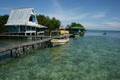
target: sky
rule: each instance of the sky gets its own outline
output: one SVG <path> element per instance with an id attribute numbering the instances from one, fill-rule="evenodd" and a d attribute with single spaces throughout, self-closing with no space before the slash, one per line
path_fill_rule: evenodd
<path id="1" fill-rule="evenodd" d="M 103 30 L 119 30 L 120 32 L 120 0 L 0 0 L 0 15 L 10 14 L 10 11 L 13 9 L 20 8 L 33 7 L 35 9 L 35 13 L 37 14 L 41 14 L 47 16 L 51 17 L 50 18 L 54 17 L 60 20 L 62 26 L 66 26 L 67 24 L 71 24 L 73 22 L 79 23 L 83 25 L 86 29 Z"/>

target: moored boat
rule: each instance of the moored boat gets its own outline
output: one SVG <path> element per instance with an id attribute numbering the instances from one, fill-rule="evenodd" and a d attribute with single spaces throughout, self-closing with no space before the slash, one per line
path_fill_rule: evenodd
<path id="1" fill-rule="evenodd" d="M 53 46 L 55 46 L 67 43 L 69 40 L 69 31 L 65 30 L 53 30 L 55 31 L 51 31 L 50 36 L 55 38 L 51 39 L 51 44 L 52 42 Z"/>

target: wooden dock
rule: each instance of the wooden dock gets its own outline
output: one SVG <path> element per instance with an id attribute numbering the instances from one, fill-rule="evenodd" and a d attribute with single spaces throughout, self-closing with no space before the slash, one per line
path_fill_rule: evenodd
<path id="1" fill-rule="evenodd" d="M 29 50 L 30 46 L 34 51 L 36 44 L 38 48 L 39 47 L 43 47 L 41 46 L 45 47 L 49 47 L 53 45 L 50 43 L 51 38 L 46 38 L 48 39 L 45 39 L 34 41 L 29 42 L 25 43 L 27 42 L 19 44 L 16 45 L 3 48 L 0 48 L 0 53 L 9 51 L 11 57 L 13 57 L 13 53 L 15 53 L 17 57 L 18 56 L 20 55 L 20 51 L 23 51 L 21 52 L 25 53 Z"/>
<path id="2" fill-rule="evenodd" d="M 2 53 L 6 53 L 10 55 L 10 57 L 16 56 L 20 56 L 21 54 L 28 53 L 31 51 L 29 50 L 33 50 L 39 47 L 45 47 L 43 48 L 48 47 L 52 47 L 53 46 L 50 40 L 54 38 L 59 38 L 56 36 L 52 37 L 48 36 L 42 36 L 38 35 L 30 36 L 25 35 L 27 36 L 23 35 L 0 35 L 0 39 L 4 38 L 3 39 L 5 38 L 6 40 L 7 38 L 10 39 L 19 39 L 17 40 L 22 39 L 29 39 L 30 37 L 31 41 L 30 42 L 26 42 L 19 44 L 18 44 L 11 46 L 0 48 L 0 55 Z M 68 36 L 70 37 L 73 35 L 71 34 Z"/>
<path id="3" fill-rule="evenodd" d="M 37 35 L 30 35 L 32 36 L 28 35 L 0 35 L 0 38 L 3 39 L 29 39 L 29 38 L 33 39 L 37 39 L 50 38 L 50 36 Z"/>

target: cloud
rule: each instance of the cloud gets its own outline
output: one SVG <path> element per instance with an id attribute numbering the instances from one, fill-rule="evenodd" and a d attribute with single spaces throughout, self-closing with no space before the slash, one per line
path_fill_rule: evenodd
<path id="1" fill-rule="evenodd" d="M 120 22 L 120 17 L 109 17 L 109 22 L 117 21 Z M 107 19 L 107 21 L 108 21 L 108 20 Z"/>
<path id="2" fill-rule="evenodd" d="M 57 13 L 61 13 L 62 12 L 62 8 L 61 5 L 60 5 L 58 0 L 53 0 L 53 8 L 56 14 Z"/>
<path id="3" fill-rule="evenodd" d="M 98 29 L 102 26 L 100 25 L 95 23 L 89 22 L 83 22 L 81 23 L 84 27 L 85 26 L 86 29 Z"/>
<path id="4" fill-rule="evenodd" d="M 105 25 L 112 27 L 120 27 L 120 22 L 114 22 L 110 21 L 112 22 L 104 22 Z"/>
<path id="5" fill-rule="evenodd" d="M 106 17 L 106 12 L 102 11 L 96 12 L 81 12 L 81 8 L 77 7 L 74 7 L 70 9 L 66 9 L 61 5 L 59 1 L 61 0 L 53 0 L 53 6 L 52 4 L 53 8 L 51 13 L 47 13 L 46 15 L 48 15 L 50 17 L 54 17 L 58 19 L 62 22 L 62 25 L 66 25 L 71 23 L 72 22 L 78 22 L 85 26 L 86 29 L 109 29 L 109 27 L 107 26 L 112 25 L 110 26 L 114 25 L 115 27 L 115 23 L 113 24 L 112 22 L 111 24 L 109 23 L 98 22 L 98 20 L 102 20 L 100 19 Z"/>
<path id="6" fill-rule="evenodd" d="M 61 5 L 59 1 L 61 0 L 53 0 L 53 6 L 52 4 L 53 8 L 52 10 L 53 12 L 52 13 L 48 13 L 45 15 L 48 15 L 50 17 L 54 17 L 58 19 L 62 22 L 69 22 L 67 21 L 71 22 L 79 20 L 80 21 L 81 20 L 85 20 L 90 19 L 88 20 L 92 19 L 96 19 L 100 18 L 105 17 L 106 13 L 104 12 L 98 12 L 94 13 L 90 12 L 81 12 L 81 8 L 77 7 L 72 8 L 70 9 L 66 9 Z"/>
<path id="7" fill-rule="evenodd" d="M 98 27 L 101 26 L 95 23 L 92 23 L 87 22 L 83 23 L 84 26 L 91 27 Z"/>
<path id="8" fill-rule="evenodd" d="M 93 16 L 92 14 L 92 18 L 101 18 L 105 17 L 106 13 L 104 12 L 99 12 L 95 13 Z"/>
<path id="9" fill-rule="evenodd" d="M 103 30 L 120 30 L 120 22 L 102 22 L 98 23 L 88 22 L 83 22 L 81 23 L 84 27 L 85 26 L 86 29 L 90 29 Z"/>
<path id="10" fill-rule="evenodd" d="M 79 9 L 80 8 L 67 9 L 67 10 L 63 8 L 60 4 L 59 0 L 53 0 L 53 5 L 54 9 L 53 7 L 54 11 L 51 13 L 46 14 L 51 17 L 55 17 L 61 21 L 69 21 L 78 20 L 83 18 L 87 16 L 89 14 L 84 13 L 86 14 L 82 14 L 78 15 L 77 12 Z"/>
<path id="11" fill-rule="evenodd" d="M 104 19 L 108 16 L 106 14 L 108 13 L 104 11 L 94 12 L 80 12 L 82 11 L 80 7 L 74 7 L 69 9 L 65 9 L 60 3 L 59 1 L 61 0 L 53 0 L 53 4 L 52 6 L 54 7 L 52 11 L 54 12 L 50 13 L 47 13 L 48 16 L 57 18 L 58 19 L 65 25 L 70 23 L 73 22 L 78 22 L 85 26 L 86 29 L 95 29 L 108 30 L 112 30 L 119 29 L 120 31 L 120 19 L 116 17 L 115 16 L 113 20 L 113 17 L 109 17 L 109 21 L 107 17 L 107 19 Z"/>
<path id="12" fill-rule="evenodd" d="M 60 20 L 63 21 L 69 21 L 80 20 L 86 17 L 88 14 L 83 14 L 79 15 L 71 14 L 63 13 L 65 14 L 60 13 L 62 14 L 47 14 L 51 17 L 55 17 Z"/>

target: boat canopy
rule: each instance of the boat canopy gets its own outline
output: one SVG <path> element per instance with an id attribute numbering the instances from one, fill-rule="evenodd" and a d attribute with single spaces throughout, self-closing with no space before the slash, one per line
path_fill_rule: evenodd
<path id="1" fill-rule="evenodd" d="M 53 30 L 55 31 L 51 31 L 51 33 L 55 33 L 64 34 L 69 34 L 69 31 L 65 30 Z"/>
<path id="2" fill-rule="evenodd" d="M 65 30 L 60 30 L 60 33 L 63 34 L 69 34 L 69 31 Z"/>

